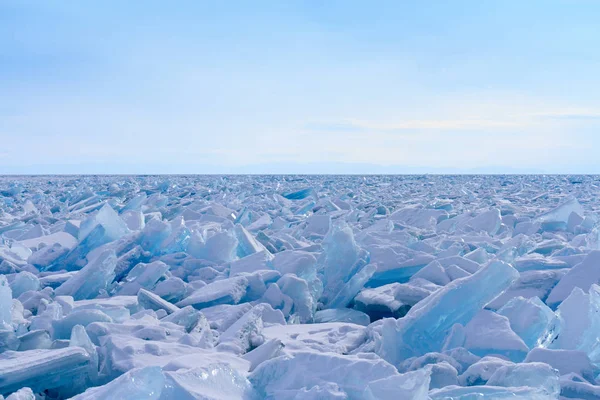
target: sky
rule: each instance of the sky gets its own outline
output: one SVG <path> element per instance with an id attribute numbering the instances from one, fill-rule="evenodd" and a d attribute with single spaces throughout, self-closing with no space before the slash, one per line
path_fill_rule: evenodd
<path id="1" fill-rule="evenodd" d="M 353 1 L 349 0 L 294 1 L 113 0 L 93 1 L 65 0 L 0 0 L 0 174 L 168 173 L 600 173 L 600 1 L 592 0 Z"/>

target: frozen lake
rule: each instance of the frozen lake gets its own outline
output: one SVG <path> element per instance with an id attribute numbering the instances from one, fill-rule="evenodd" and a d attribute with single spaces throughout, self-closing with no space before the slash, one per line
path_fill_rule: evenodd
<path id="1" fill-rule="evenodd" d="M 596 386 L 600 362 L 600 176 L 521 175 L 329 176 L 228 176 L 180 176 L 2 176 L 0 184 L 0 394 L 15 400 L 36 398 L 123 399 L 517 399 L 600 398 L 600 386 Z"/>

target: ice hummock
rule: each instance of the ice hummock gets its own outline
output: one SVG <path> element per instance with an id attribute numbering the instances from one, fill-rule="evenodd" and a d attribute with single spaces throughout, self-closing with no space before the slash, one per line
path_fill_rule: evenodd
<path id="1" fill-rule="evenodd" d="M 524 399 L 591 398 L 600 397 L 600 347 L 597 343 L 600 279 L 597 272 L 600 225 L 597 186 L 594 177 L 524 176 L 273 177 L 267 176 L 73 177 L 0 177 L 0 394 L 10 399 L 104 399 L 173 398 L 234 399 L 443 399 L 497 398 Z"/>

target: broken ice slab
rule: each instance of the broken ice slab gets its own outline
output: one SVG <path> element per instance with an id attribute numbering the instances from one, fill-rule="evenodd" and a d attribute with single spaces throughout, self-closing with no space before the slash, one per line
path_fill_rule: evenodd
<path id="1" fill-rule="evenodd" d="M 287 199 L 292 200 L 301 200 L 306 198 L 310 196 L 315 196 L 314 189 L 310 188 L 306 188 L 291 192 L 283 193 L 282 196 Z"/>
<path id="2" fill-rule="evenodd" d="M 244 276 L 237 276 L 235 277 L 221 280 L 213 282 L 197 290 L 176 304 L 179 308 L 191 305 L 198 309 L 210 307 L 223 304 L 238 304 L 246 294 L 249 283 L 248 278 Z"/>
<path id="3" fill-rule="evenodd" d="M 309 285 L 307 281 L 292 274 L 286 274 L 279 279 L 276 284 L 278 288 L 272 288 L 271 293 L 272 297 L 279 294 L 278 299 L 270 299 L 280 303 L 278 304 L 283 304 L 283 309 L 286 309 L 286 299 L 292 301 L 290 312 L 296 317 L 300 323 L 306 323 L 312 320 L 315 310 L 316 312 L 317 304 L 311 293 Z M 279 288 L 279 293 L 276 292 Z"/>
<path id="4" fill-rule="evenodd" d="M 486 386 L 515 387 L 530 387 L 538 389 L 541 395 L 545 395 L 549 399 L 554 399 L 558 398 L 561 391 L 558 371 L 544 363 L 534 362 L 504 366 L 495 371 L 486 384 Z"/>
<path id="5" fill-rule="evenodd" d="M 256 389 L 260 398 L 280 398 L 289 392 L 291 397 L 304 389 L 334 383 L 339 390 L 338 395 L 348 399 L 363 399 L 362 394 L 366 387 L 375 381 L 399 375 L 395 368 L 390 364 L 378 358 L 365 359 L 355 356 L 343 356 L 335 354 L 308 352 L 298 352 L 292 357 L 282 356 L 266 361 L 257 367 L 252 373 L 249 378 Z M 322 398 L 336 398 L 331 396 Z"/>
<path id="6" fill-rule="evenodd" d="M 438 223 L 443 220 L 448 218 L 448 211 L 437 209 L 424 208 L 416 206 L 411 206 L 396 211 L 389 217 L 392 221 L 416 228 L 433 230 Z"/>
<path id="7" fill-rule="evenodd" d="M 586 381 L 578 375 L 572 373 L 561 376 L 560 380 L 561 390 L 561 399 L 577 399 L 594 400 L 600 398 L 600 386 L 594 385 Z"/>
<path id="8" fill-rule="evenodd" d="M 68 389 L 74 379 L 78 379 L 87 374 L 89 370 L 90 356 L 82 347 L 67 347 L 62 349 L 48 350 L 31 350 L 20 352 L 7 351 L 0 355 L 0 393 L 5 395 L 13 392 L 23 387 L 30 387 L 37 393 L 52 389 Z"/>
<path id="9" fill-rule="evenodd" d="M 237 248 L 237 256 L 241 258 L 263 251 L 268 253 L 268 250 L 249 232 L 240 224 L 236 224 L 234 228 L 235 235 L 237 239 L 238 243 Z"/>
<path id="10" fill-rule="evenodd" d="M 355 273 L 340 289 L 339 292 L 324 305 L 325 307 L 334 308 L 340 308 L 348 306 L 373 275 L 377 268 L 375 264 L 368 264 Z"/>
<path id="11" fill-rule="evenodd" d="M 145 226 L 142 232 L 140 243 L 143 249 L 155 255 L 159 253 L 162 243 L 172 234 L 172 226 L 167 221 L 163 221 L 159 219 L 151 219 Z"/>
<path id="12" fill-rule="evenodd" d="M 391 283 L 403 283 L 408 282 L 413 275 L 431 262 L 435 260 L 435 257 L 426 253 L 418 253 L 409 260 L 398 263 L 383 265 L 385 264 L 377 264 L 377 270 L 365 286 L 370 287 L 376 287 L 385 285 Z"/>
<path id="13" fill-rule="evenodd" d="M 161 261 L 156 261 L 148 264 L 142 263 L 136 265 L 128 274 L 125 278 L 123 284 L 119 287 L 117 291 L 119 295 L 136 295 L 140 289 L 146 289 L 151 290 L 165 273 L 169 270 L 169 266 Z"/>
<path id="14" fill-rule="evenodd" d="M 18 338 L 20 343 L 17 351 L 22 351 L 40 349 L 51 349 L 52 341 L 49 334 L 46 330 L 33 330 L 24 334 Z"/>
<path id="15" fill-rule="evenodd" d="M 430 370 L 424 369 L 392 376 L 378 380 L 373 381 L 368 384 L 362 396 L 363 399 L 368 400 L 391 399 L 426 399 L 430 385 Z"/>
<path id="16" fill-rule="evenodd" d="M 352 323 L 365 326 L 369 325 L 370 319 L 368 315 L 362 312 L 356 310 L 345 308 L 340 308 L 336 309 L 332 309 L 322 310 L 315 313 L 314 322 L 316 323 L 339 322 L 343 322 Z"/>
<path id="17" fill-rule="evenodd" d="M 160 398 L 161 400 L 178 399 L 251 399 L 255 398 L 254 391 L 251 384 L 242 372 L 232 368 L 226 364 L 217 363 L 205 367 L 183 370 L 165 372 L 165 387 Z"/>
<path id="18" fill-rule="evenodd" d="M 184 327 L 186 332 L 189 332 L 197 325 L 201 318 L 205 318 L 201 313 L 191 306 L 187 306 L 183 308 L 178 309 L 161 319 L 161 322 L 170 322 Z"/>
<path id="19" fill-rule="evenodd" d="M 269 263 L 273 260 L 273 256 L 269 251 L 264 250 L 252 254 L 240 259 L 234 261 L 230 263 L 230 276 L 235 276 L 244 273 L 252 273 L 261 270 L 272 269 Z"/>
<path id="20" fill-rule="evenodd" d="M 597 334 L 600 329 L 600 286 L 593 284 L 590 288 L 588 294 L 578 287 L 574 288 L 570 295 L 560 304 L 556 312 L 559 318 L 560 323 L 557 337 L 549 346 L 550 348 L 559 349 L 580 350 L 586 352 L 594 364 L 600 360 L 600 347 Z"/>
<path id="21" fill-rule="evenodd" d="M 96 226 L 101 225 L 104 229 L 106 240 L 106 242 L 113 241 L 123 236 L 129 232 L 126 224 L 112 208 L 109 204 L 105 204 L 99 211 L 82 222 L 80 226 L 79 235 L 79 242 L 83 241 L 92 231 Z"/>
<path id="22" fill-rule="evenodd" d="M 126 400 L 136 400 L 140 399 L 151 400 L 159 400 L 165 384 L 165 379 L 160 367 L 156 366 L 151 366 L 132 370 L 103 386 L 88 389 L 83 393 L 72 398 L 72 400 L 111 400 L 115 399 Z"/>
<path id="23" fill-rule="evenodd" d="M 161 310 L 166 310 L 167 314 L 171 314 L 176 312 L 180 310 L 180 308 L 170 303 L 153 293 L 147 290 L 143 289 L 139 289 L 137 294 L 138 302 L 140 306 L 146 309 L 151 309 L 156 311 Z"/>
<path id="24" fill-rule="evenodd" d="M 120 216 L 124 221 L 129 229 L 132 231 L 136 231 L 143 230 L 145 226 L 145 219 L 144 214 L 140 211 L 136 211 L 131 210 L 123 212 Z"/>
<path id="25" fill-rule="evenodd" d="M 501 399 L 520 400 L 551 400 L 558 399 L 558 397 L 549 397 L 543 389 L 527 387 L 511 387 L 481 386 L 469 387 L 449 386 L 444 388 L 431 390 L 428 397 L 432 400 L 461 400 L 484 399 L 503 400 Z"/>
<path id="26" fill-rule="evenodd" d="M 502 221 L 499 209 L 494 208 L 480 213 L 476 216 L 468 221 L 468 226 L 476 232 L 485 232 L 492 236 L 499 232 L 502 222 Z"/>
<path id="27" fill-rule="evenodd" d="M 400 318 L 404 316 L 412 306 L 425 298 L 436 289 L 428 289 L 416 286 L 416 281 L 406 284 L 394 283 L 374 288 L 363 289 L 354 299 L 354 308 L 368 314 L 372 321 L 391 317 L 396 318 Z M 437 286 L 433 285 L 437 290 Z"/>
<path id="28" fill-rule="evenodd" d="M 187 252 L 194 257 L 218 263 L 225 263 L 233 261 L 235 259 L 238 245 L 238 241 L 235 235 L 232 231 L 224 231 L 213 234 L 207 238 L 203 238 L 199 233 L 195 232 L 192 235 L 189 242 Z"/>
<path id="29" fill-rule="evenodd" d="M 250 362 L 250 372 L 263 362 L 276 357 L 280 355 L 281 350 L 284 346 L 282 342 L 278 339 L 270 339 L 251 351 L 243 355 L 242 358 Z"/>
<path id="30" fill-rule="evenodd" d="M 539 348 L 536 348 L 531 350 L 524 361 L 526 363 L 538 362 L 547 364 L 558 370 L 561 376 L 573 373 L 582 377 L 591 383 L 596 383 L 595 377 L 600 373 L 600 369 L 596 366 L 592 364 L 586 353 L 582 351 Z"/>
<path id="31" fill-rule="evenodd" d="M 346 225 L 335 225 L 323 240 L 324 252 L 319 260 L 317 267 L 323 283 L 323 291 L 321 300 L 327 307 L 334 308 L 345 307 L 354 297 L 375 272 L 376 266 L 367 267 L 369 260 L 369 253 L 357 245 L 351 228 Z"/>
<path id="32" fill-rule="evenodd" d="M 290 355 L 300 352 L 310 351 L 320 353 L 330 353 L 347 354 L 357 349 L 360 345 L 364 343 L 367 337 L 367 329 L 363 326 L 350 323 L 330 322 L 332 323 L 306 324 L 274 325 L 263 328 L 262 334 L 267 341 L 271 339 L 278 339 L 283 343 L 284 347 L 283 352 Z"/>
<path id="33" fill-rule="evenodd" d="M 40 282 L 37 276 L 27 271 L 22 271 L 16 275 L 10 285 L 12 290 L 13 296 L 14 298 L 18 298 L 22 294 L 28 291 L 36 291 L 40 289 Z"/>
<path id="34" fill-rule="evenodd" d="M 583 216 L 584 212 L 583 208 L 576 198 L 571 196 L 563 203 L 557 207 L 537 217 L 537 221 L 541 223 L 544 230 L 566 230 L 570 215 L 573 213 Z"/>
<path id="35" fill-rule="evenodd" d="M 460 386 L 478 386 L 483 385 L 488 381 L 495 371 L 504 366 L 515 364 L 513 362 L 494 356 L 486 356 L 471 364 L 459 377 Z"/>
<path id="36" fill-rule="evenodd" d="M 77 325 L 83 325 L 84 327 L 94 322 L 113 322 L 113 319 L 100 310 L 88 309 L 82 309 L 80 310 L 75 310 L 63 318 L 52 321 L 52 327 L 53 339 L 68 339 L 71 335 L 73 327 Z"/>
<path id="37" fill-rule="evenodd" d="M 543 255 L 536 253 L 532 253 L 521 257 L 515 258 L 514 265 L 517 270 L 521 272 L 533 270 L 559 269 L 570 268 L 569 264 L 564 261 L 550 257 L 544 257 Z"/>
<path id="38" fill-rule="evenodd" d="M 73 249 L 77 244 L 77 239 L 70 234 L 66 232 L 56 232 L 47 235 L 29 239 L 18 242 L 21 246 L 31 249 L 32 252 L 36 252 L 46 247 L 55 246 L 59 246 L 66 249 Z"/>
<path id="39" fill-rule="evenodd" d="M 545 305 L 540 299 L 536 297 L 528 299 L 521 297 L 515 297 L 505 304 L 502 308 L 498 310 L 498 314 L 502 315 L 508 318 L 510 322 L 511 329 L 522 338 L 525 343 L 530 349 L 540 346 L 544 346 L 551 342 L 558 333 L 558 319 L 552 310 Z"/>
<path id="40" fill-rule="evenodd" d="M 393 363 L 430 352 L 442 350 L 443 345 L 447 335 L 454 324 L 460 324 L 465 325 L 488 303 L 509 287 L 518 276 L 518 272 L 508 264 L 498 261 L 494 261 L 470 276 L 462 279 L 455 280 L 418 303 L 400 320 L 385 320 L 382 329 L 382 334 L 378 348 L 378 353 L 385 359 Z"/>
<path id="41" fill-rule="evenodd" d="M 486 307 L 493 310 L 497 310 L 513 298 L 520 296 L 527 298 L 537 297 L 543 300 L 545 300 L 552 289 L 556 284 L 566 273 L 568 269 L 550 270 L 530 271 L 522 272 L 519 277 L 510 288 L 491 302 Z"/>
<path id="42" fill-rule="evenodd" d="M 521 362 L 526 356 L 529 350 L 527 346 L 519 336 L 511 330 L 510 323 L 508 318 L 488 310 L 481 310 L 464 328 L 465 341 L 458 347 L 464 347 L 475 355 L 483 357 L 487 355 L 500 355 L 514 362 Z M 448 349 L 452 349 L 449 345 Z"/>
<path id="43" fill-rule="evenodd" d="M 45 270 L 49 266 L 59 259 L 66 256 L 73 248 L 65 247 L 59 243 L 55 243 L 55 244 L 44 247 L 36 251 L 28 258 L 28 262 L 37 268 L 41 270 Z"/>
<path id="44" fill-rule="evenodd" d="M 267 304 L 259 304 L 255 306 L 220 335 L 218 349 L 232 352 L 235 354 L 244 354 L 252 348 L 262 344 L 264 340 L 261 335 L 264 325 L 284 325 L 285 321 L 280 310 L 273 310 L 271 306 Z"/>
<path id="45" fill-rule="evenodd" d="M 571 291 L 576 287 L 580 288 L 586 292 L 593 283 L 600 283 L 600 268 L 597 267 L 600 263 L 600 250 L 594 250 L 589 253 L 583 261 L 570 269 L 560 280 L 552 290 L 548 296 L 546 302 L 551 308 L 555 308 L 570 295 Z"/>
<path id="46" fill-rule="evenodd" d="M 11 326 L 12 318 L 12 291 L 8 282 L 5 275 L 0 275 L 0 330 L 12 330 L 12 324 Z"/>
<path id="47" fill-rule="evenodd" d="M 117 260 L 116 256 L 113 250 L 105 250 L 100 255 L 70 278 L 55 290 L 55 295 L 70 295 L 76 300 L 82 300 L 95 298 L 99 295 L 101 290 L 106 290 L 108 285 L 112 282 L 115 276 L 114 270 L 116 266 Z"/>
<path id="48" fill-rule="evenodd" d="M 141 192 L 135 196 L 130 199 L 125 206 L 121 209 L 121 213 L 123 213 L 129 210 L 137 211 L 141 211 L 142 210 L 142 206 L 146 201 L 148 197 L 146 193 L 145 192 Z"/>

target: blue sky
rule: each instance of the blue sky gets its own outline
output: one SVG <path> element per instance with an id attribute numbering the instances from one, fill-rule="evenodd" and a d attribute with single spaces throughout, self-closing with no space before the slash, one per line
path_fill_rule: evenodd
<path id="1" fill-rule="evenodd" d="M 600 2 L 595 0 L 349 1 L 148 1 L 0 0 L 0 173 L 221 173 L 310 172 L 314 173 L 499 172 L 600 173 Z"/>

